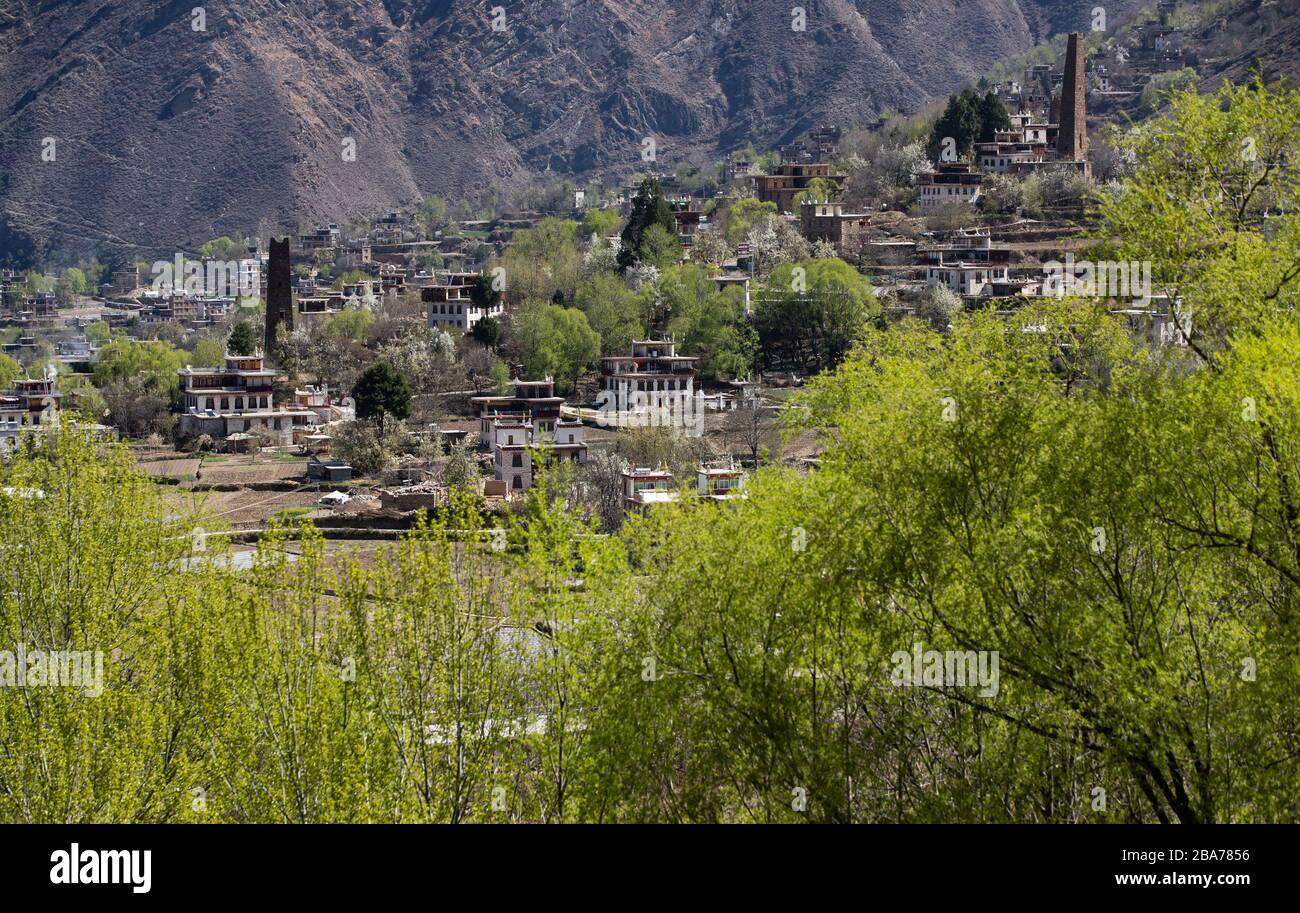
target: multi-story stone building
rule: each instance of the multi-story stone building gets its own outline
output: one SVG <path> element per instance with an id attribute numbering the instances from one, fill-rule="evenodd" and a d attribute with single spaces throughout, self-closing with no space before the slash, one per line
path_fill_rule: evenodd
<path id="1" fill-rule="evenodd" d="M 630 512 L 643 510 L 653 505 L 677 501 L 679 494 L 674 485 L 674 475 L 666 469 L 630 466 L 622 471 L 622 478 L 624 510 Z"/>
<path id="2" fill-rule="evenodd" d="M 1043 162 L 1047 154 L 1047 124 L 1032 124 L 1025 115 L 1014 115 L 1012 119 L 1013 127 L 1005 131 L 995 131 L 993 141 L 974 144 L 975 163 L 986 172 L 1004 174 L 1024 169 L 1025 165 L 1033 165 Z"/>
<path id="3" fill-rule="evenodd" d="M 865 213 L 844 213 L 842 203 L 829 201 L 817 202 L 808 201 L 800 206 L 801 232 L 808 241 L 813 242 L 820 240 L 830 242 L 842 253 L 860 248 L 868 234 L 870 226 L 870 216 Z"/>
<path id="4" fill-rule="evenodd" d="M 564 398 L 555 395 L 553 377 L 537 381 L 512 380 L 512 393 L 505 395 L 480 396 L 471 398 L 471 406 L 480 423 L 479 440 L 480 448 L 489 449 L 493 438 L 493 427 L 498 420 L 528 420 L 544 431 L 551 431 L 559 420 Z"/>
<path id="5" fill-rule="evenodd" d="M 927 285 L 945 285 L 955 293 L 964 297 L 978 297 L 1005 291 L 1009 280 L 1010 248 L 992 243 L 988 229 L 958 229 L 950 241 L 925 250 Z"/>
<path id="6" fill-rule="evenodd" d="M 430 327 L 463 334 L 472 332 L 476 324 L 486 317 L 500 318 L 505 311 L 504 297 L 500 298 L 495 305 L 488 307 L 476 305 L 471 297 L 481 275 L 475 272 L 449 272 L 442 275 L 436 284 L 423 288 L 421 292 L 422 301 L 427 305 L 427 322 Z"/>
<path id="7" fill-rule="evenodd" d="M 794 208 L 794 197 L 812 189 L 814 180 L 819 180 L 831 192 L 821 195 L 834 197 L 839 195 L 847 179 L 846 175 L 832 173 L 832 165 L 828 163 L 808 163 L 786 162 L 778 166 L 773 174 L 751 175 L 758 199 L 762 202 L 774 202 L 779 212 L 792 212 Z"/>
<path id="8" fill-rule="evenodd" d="M 13 388 L 0 393 L 0 452 L 11 453 L 17 450 L 24 432 L 40 427 L 47 427 L 59 421 L 59 408 L 62 395 L 57 391 L 53 374 L 35 379 L 28 378 L 15 381 Z"/>
<path id="9" fill-rule="evenodd" d="M 601 358 L 599 373 L 598 411 L 608 418 L 609 424 L 619 426 L 630 423 L 626 416 L 653 413 L 662 417 L 662 424 L 673 424 L 675 418 L 689 418 L 695 405 L 695 358 L 676 354 L 676 341 L 665 339 L 633 341 L 631 354 Z"/>
<path id="10" fill-rule="evenodd" d="M 179 371 L 183 400 L 181 430 L 183 434 L 195 436 L 205 434 L 216 440 L 225 440 L 234 434 L 261 434 L 282 445 L 300 443 L 305 435 L 313 433 L 321 419 L 311 407 L 276 405 L 273 388 L 275 372 L 266 368 L 262 354 L 244 356 L 227 354 L 221 368 L 194 368 L 187 366 Z"/>
<path id="11" fill-rule="evenodd" d="M 562 397 L 555 396 L 553 378 L 538 381 L 513 380 L 511 395 L 474 397 L 470 402 L 480 422 L 479 445 L 493 454 L 494 480 L 506 483 L 509 491 L 521 491 L 532 487 L 535 472 L 534 452 L 543 452 L 551 459 L 585 463 L 588 448 L 583 439 L 583 424 L 579 421 L 567 421 L 561 418 Z"/>
<path id="12" fill-rule="evenodd" d="M 494 480 L 508 484 L 509 491 L 516 492 L 532 487 L 538 458 L 546 462 L 586 462 L 588 447 L 583 441 L 583 424 L 579 421 L 558 420 L 552 423 L 530 418 L 519 419 L 510 418 L 493 421 L 491 448 L 493 458 Z"/>
<path id="13" fill-rule="evenodd" d="M 724 465 L 715 465 L 701 464 L 696 470 L 696 492 L 699 497 L 715 501 L 729 500 L 741 496 L 746 478 L 744 471 L 728 463 Z"/>
<path id="14" fill-rule="evenodd" d="M 983 176 L 967 162 L 940 163 L 937 171 L 918 175 L 918 204 L 923 212 L 949 204 L 974 204 L 980 197 Z"/>

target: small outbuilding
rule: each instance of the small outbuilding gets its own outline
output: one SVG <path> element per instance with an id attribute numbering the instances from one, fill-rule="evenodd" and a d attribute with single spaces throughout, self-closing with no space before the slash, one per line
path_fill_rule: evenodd
<path id="1" fill-rule="evenodd" d="M 347 482 L 352 480 L 353 468 L 347 463 L 340 460 L 322 460 L 314 454 L 309 459 L 307 465 L 307 478 L 312 481 L 331 482 Z"/>

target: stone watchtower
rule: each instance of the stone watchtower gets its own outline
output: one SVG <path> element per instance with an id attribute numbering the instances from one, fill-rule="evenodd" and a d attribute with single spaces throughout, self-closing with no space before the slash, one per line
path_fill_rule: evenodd
<path id="1" fill-rule="evenodd" d="M 282 241 L 270 240 L 268 267 L 264 351 L 269 358 L 272 354 L 279 327 L 283 325 L 289 329 L 293 327 L 293 310 L 291 286 L 290 243 L 287 237 Z"/>
<path id="2" fill-rule="evenodd" d="M 1068 37 L 1068 42 L 1061 96 L 1059 130 L 1057 141 L 1057 153 L 1060 158 L 1069 161 L 1086 161 L 1088 144 L 1085 99 L 1085 64 L 1084 37 L 1082 33 L 1071 33 Z"/>

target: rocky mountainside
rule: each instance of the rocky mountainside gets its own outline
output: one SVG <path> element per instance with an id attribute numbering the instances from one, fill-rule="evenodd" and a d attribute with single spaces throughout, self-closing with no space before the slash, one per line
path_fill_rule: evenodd
<path id="1" fill-rule="evenodd" d="M 259 0 L 201 5 L 202 0 L 11 0 L 0 7 L 0 256 L 161 253 L 229 232 L 295 228 L 298 223 L 378 213 L 414 202 L 424 192 L 471 198 L 492 183 L 505 190 L 541 176 L 626 171 L 639 166 L 643 136 L 656 137 L 661 163 L 704 159 L 751 141 L 762 149 L 790 139 L 817 124 L 867 120 L 888 105 L 907 110 L 950 90 L 1053 32 L 1086 28 L 1087 6 L 1061 0 L 803 0 L 807 28 L 795 31 L 794 3 L 782 0 Z M 346 160 L 347 140 L 355 142 L 355 160 Z"/>

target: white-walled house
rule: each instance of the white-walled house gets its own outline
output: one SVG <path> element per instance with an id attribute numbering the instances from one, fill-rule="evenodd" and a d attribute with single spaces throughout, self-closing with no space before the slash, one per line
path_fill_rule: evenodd
<path id="1" fill-rule="evenodd" d="M 227 354 L 221 368 L 194 368 L 187 366 L 179 371 L 183 400 L 181 419 L 181 433 L 194 436 L 205 434 L 216 440 L 224 440 L 234 434 L 262 433 L 283 445 L 299 443 L 304 435 L 312 433 L 320 422 L 319 414 L 307 407 L 276 405 L 273 389 L 275 372 L 265 368 L 263 356 L 259 353 L 247 356 Z"/>

